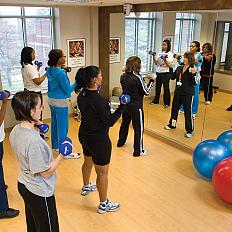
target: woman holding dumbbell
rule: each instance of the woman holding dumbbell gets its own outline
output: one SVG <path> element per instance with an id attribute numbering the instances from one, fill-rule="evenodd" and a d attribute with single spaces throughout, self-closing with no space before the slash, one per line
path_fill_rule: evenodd
<path id="1" fill-rule="evenodd" d="M 98 207 L 98 212 L 101 213 L 117 211 L 120 207 L 119 202 L 112 202 L 107 198 L 108 178 L 108 174 L 112 145 L 108 134 L 109 132 L 109 128 L 114 125 L 121 115 L 123 107 L 122 105 L 112 114 L 111 114 L 109 105 L 106 99 L 100 95 L 98 90 L 102 80 L 101 72 L 99 68 L 95 66 L 90 66 L 79 69 L 76 75 L 76 81 L 77 83 L 76 92 L 82 89 L 77 99 L 78 104 L 81 114 L 81 124 L 79 130 L 79 139 L 83 149 L 84 157 L 84 162 L 82 168 L 82 172 L 84 185 L 81 194 L 86 195 L 90 192 L 96 190 L 96 185 L 90 183 L 90 177 L 93 164 L 97 174 L 97 189 L 99 193 L 100 203 Z"/>
<path id="2" fill-rule="evenodd" d="M 27 231 L 32 232 L 42 232 L 49 231 L 58 232 L 59 228 L 58 219 L 54 194 L 55 188 L 56 176 L 55 172 L 63 159 L 63 156 L 59 155 L 53 160 L 52 150 L 40 136 L 38 132 L 35 128 L 35 123 L 39 121 L 41 112 L 43 108 L 39 94 L 31 91 L 23 91 L 15 94 L 12 100 L 11 105 L 15 115 L 15 117 L 20 123 L 14 127 L 10 134 L 10 143 L 19 162 L 20 166 L 20 173 L 18 179 L 18 190 L 24 201 L 25 205 L 26 220 L 27 226 Z"/>
<path id="3" fill-rule="evenodd" d="M 58 49 L 54 49 L 49 52 L 48 57 L 49 57 L 48 64 L 49 67 L 47 67 L 46 72 L 48 80 L 48 103 L 50 107 L 51 113 L 51 137 L 52 149 L 57 151 L 62 140 L 66 139 L 68 132 L 68 100 L 71 96 L 71 94 L 74 90 L 76 86 L 76 81 L 72 86 L 67 75 L 67 74 L 62 67 L 65 63 L 65 56 L 62 50 Z M 80 158 L 80 154 L 72 153 L 68 158 Z"/>
<path id="4" fill-rule="evenodd" d="M 33 48 L 31 47 L 24 47 L 21 52 L 21 63 L 20 61 L 22 68 L 22 74 L 24 85 L 24 89 L 27 90 L 37 92 L 40 96 L 42 104 L 43 104 L 43 100 L 41 91 L 42 89 L 42 85 L 41 87 L 42 82 L 46 79 L 46 73 L 44 73 L 41 77 L 39 71 L 41 66 L 41 62 L 38 62 L 37 67 L 34 67 L 32 61 L 35 60 L 35 52 Z M 42 112 L 41 114 L 41 120 L 42 118 Z"/>
<path id="5" fill-rule="evenodd" d="M 122 115 L 122 123 L 120 128 L 119 137 L 117 144 L 117 147 L 122 147 L 126 142 L 127 137 L 130 123 L 132 122 L 133 127 L 134 131 L 134 149 L 133 156 L 136 157 L 142 156 L 147 154 L 147 151 L 144 149 L 143 144 L 144 117 L 143 106 L 143 101 L 144 95 L 149 95 L 153 85 L 154 80 L 152 78 L 147 85 L 144 79 L 140 74 L 141 64 L 141 60 L 138 56 L 133 56 L 128 58 L 126 62 L 125 73 L 122 74 L 120 81 L 122 88 L 124 94 L 130 95 L 131 100 L 129 104 L 125 106 L 125 109 Z"/>
<path id="6" fill-rule="evenodd" d="M 157 76 L 156 81 L 156 85 L 155 96 L 153 100 L 150 104 L 159 104 L 160 95 L 161 91 L 162 83 L 163 85 L 164 90 L 163 99 L 164 107 L 166 108 L 170 106 L 170 92 L 169 85 L 171 76 L 173 71 L 172 68 L 174 59 L 173 57 L 173 53 L 169 50 L 171 50 L 171 44 L 169 40 L 164 40 L 162 44 L 162 53 L 158 53 L 156 58 L 156 53 L 152 53 L 153 57 L 153 61 L 157 67 L 156 72 Z"/>
<path id="7" fill-rule="evenodd" d="M 185 137 L 190 138 L 192 137 L 193 133 L 193 127 L 194 129 L 192 114 L 192 105 L 194 94 L 195 78 L 197 70 L 194 66 L 195 62 L 195 58 L 193 54 L 189 52 L 184 54 L 184 65 L 178 66 L 173 75 L 172 80 L 176 79 L 176 84 L 173 101 L 172 103 L 171 116 L 170 121 L 169 119 L 169 124 L 165 126 L 165 129 L 168 130 L 175 129 L 176 127 L 177 120 L 178 116 L 178 112 L 181 106 L 182 105 L 183 105 L 185 117 L 185 126 L 186 132 Z"/>

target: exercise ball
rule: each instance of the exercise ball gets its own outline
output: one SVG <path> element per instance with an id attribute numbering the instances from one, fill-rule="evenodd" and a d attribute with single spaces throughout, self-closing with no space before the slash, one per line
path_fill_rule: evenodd
<path id="1" fill-rule="evenodd" d="M 232 203 L 232 157 L 229 157 L 220 162 L 216 167 L 213 173 L 212 181 L 214 188 L 216 192 L 219 196 L 220 198 L 229 203 Z"/>
<path id="2" fill-rule="evenodd" d="M 228 130 L 230 131 L 226 131 L 224 132 L 220 135 L 218 135 L 220 136 L 216 139 L 225 145 L 230 151 L 231 153 L 231 157 L 232 155 L 232 130 Z"/>
<path id="3" fill-rule="evenodd" d="M 230 156 L 230 152 L 226 147 L 226 146 L 216 140 L 207 140 L 202 142 L 195 148 L 195 149 L 193 153 L 193 161 L 194 165 L 197 170 L 202 176 L 208 178 L 209 180 L 212 176 L 214 169 L 219 162 L 226 158 Z"/>
<path id="4" fill-rule="evenodd" d="M 122 93 L 122 88 L 120 87 L 114 87 L 112 91 L 112 96 L 120 96 Z"/>

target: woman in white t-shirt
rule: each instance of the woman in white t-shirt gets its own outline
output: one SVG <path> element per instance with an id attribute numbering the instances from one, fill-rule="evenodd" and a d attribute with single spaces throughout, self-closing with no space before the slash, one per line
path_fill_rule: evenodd
<path id="1" fill-rule="evenodd" d="M 41 91 L 42 89 L 41 84 L 46 78 L 46 73 L 44 73 L 41 77 L 39 72 L 40 66 L 34 67 L 32 61 L 35 60 L 35 52 L 33 48 L 29 47 L 24 47 L 21 52 L 21 63 L 20 61 L 22 68 L 22 74 L 24 85 L 24 90 L 34 91 L 35 92 L 39 94 L 41 99 L 42 105 L 43 103 L 42 95 Z M 41 113 L 41 117 L 42 119 L 42 115 Z"/>
<path id="2" fill-rule="evenodd" d="M 169 40 L 164 40 L 162 43 L 162 53 L 158 53 L 156 57 L 155 58 L 155 54 L 153 54 L 153 61 L 157 66 L 156 72 L 157 76 L 156 81 L 156 91 L 155 96 L 153 100 L 150 104 L 159 104 L 160 94 L 162 85 L 163 83 L 164 91 L 163 98 L 164 106 L 165 108 L 170 106 L 170 93 L 169 84 L 172 73 L 173 59 L 174 61 L 173 54 L 170 50 L 171 50 L 171 45 Z"/>

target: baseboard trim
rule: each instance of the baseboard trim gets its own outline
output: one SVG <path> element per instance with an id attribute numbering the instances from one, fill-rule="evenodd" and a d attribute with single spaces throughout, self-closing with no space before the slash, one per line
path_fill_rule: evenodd
<path id="1" fill-rule="evenodd" d="M 180 142 L 172 139 L 172 138 L 167 137 L 157 133 L 155 131 L 148 129 L 144 129 L 144 133 L 150 136 L 163 142 L 167 144 L 175 147 L 190 154 L 191 156 L 193 153 L 193 151 L 194 149 L 190 147 L 186 146 L 186 144 Z"/>

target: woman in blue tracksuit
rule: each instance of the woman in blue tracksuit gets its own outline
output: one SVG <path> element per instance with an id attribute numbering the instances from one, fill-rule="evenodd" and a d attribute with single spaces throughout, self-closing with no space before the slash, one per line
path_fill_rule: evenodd
<path id="1" fill-rule="evenodd" d="M 48 64 L 49 67 L 46 69 L 46 73 L 48 80 L 48 103 L 50 107 L 51 113 L 51 137 L 52 149 L 57 151 L 61 142 L 67 137 L 68 131 L 68 100 L 71 96 L 71 94 L 74 90 L 76 86 L 76 82 L 71 86 L 66 72 L 60 67 L 65 64 L 65 57 L 63 51 L 59 49 L 54 49 L 49 52 L 48 57 L 49 57 Z M 73 153 L 68 158 L 78 158 L 81 156 Z"/>

